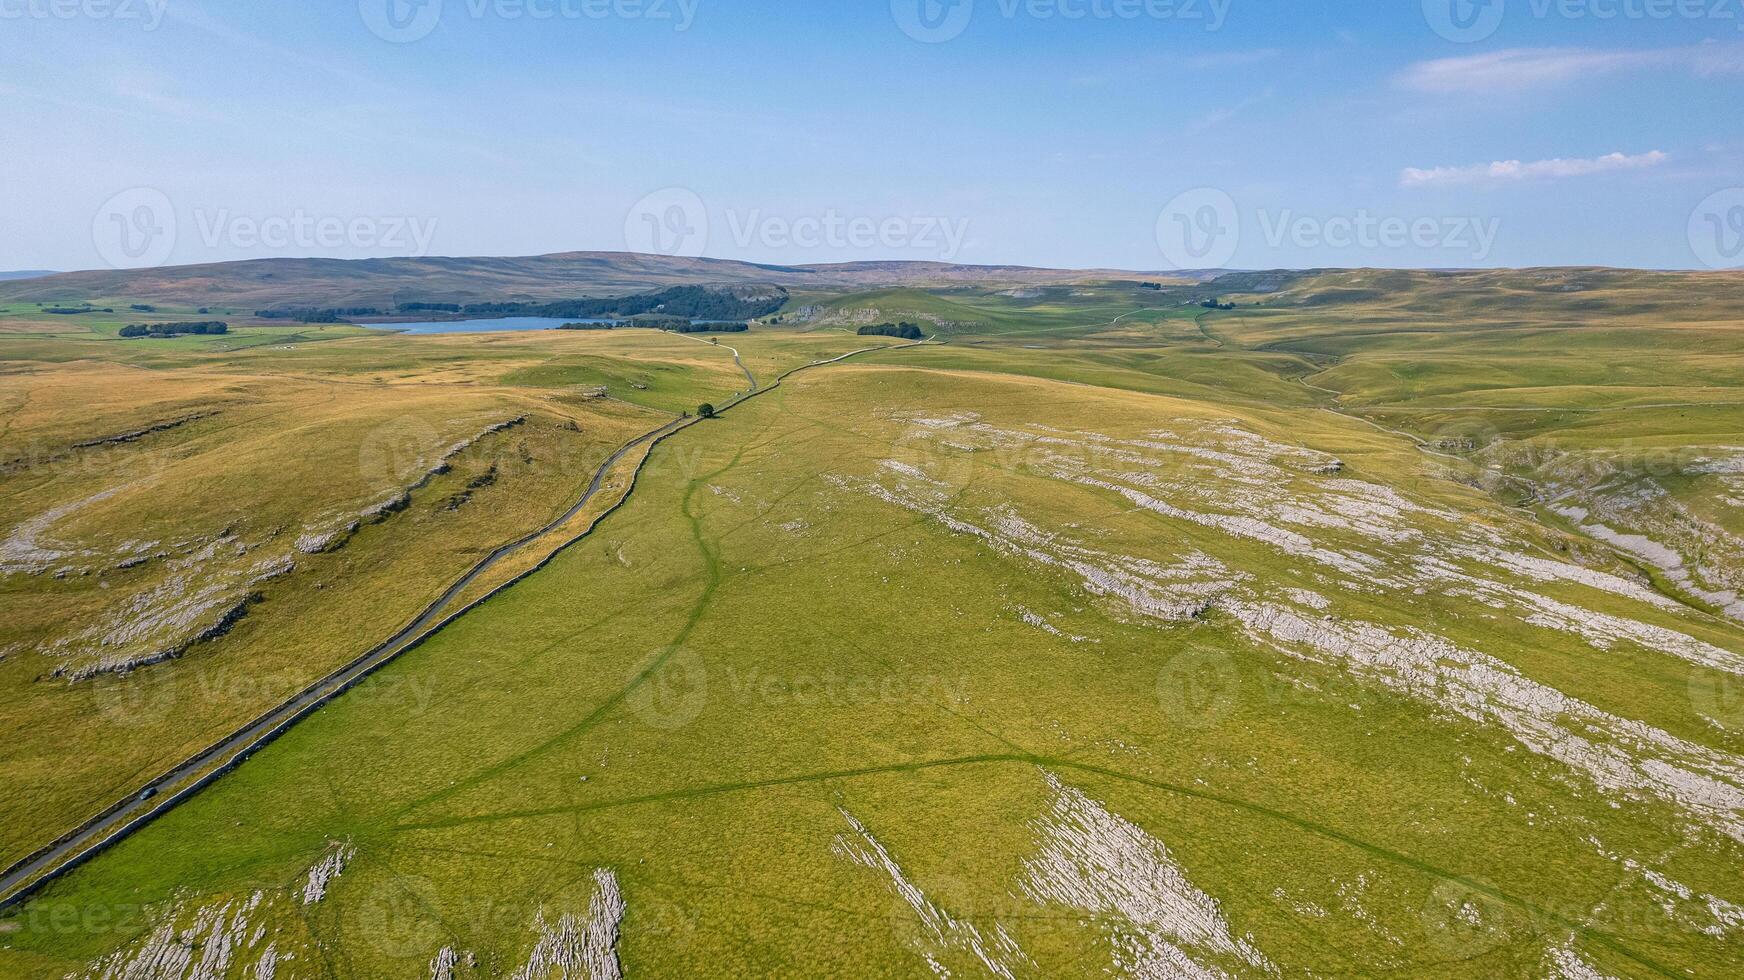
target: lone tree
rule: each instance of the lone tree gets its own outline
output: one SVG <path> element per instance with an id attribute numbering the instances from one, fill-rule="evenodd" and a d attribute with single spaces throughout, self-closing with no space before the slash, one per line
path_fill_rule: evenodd
<path id="1" fill-rule="evenodd" d="M 716 413 L 715 407 L 709 403 L 705 403 L 700 405 L 697 411 L 697 415 L 704 419 L 711 419 L 715 417 Z"/>

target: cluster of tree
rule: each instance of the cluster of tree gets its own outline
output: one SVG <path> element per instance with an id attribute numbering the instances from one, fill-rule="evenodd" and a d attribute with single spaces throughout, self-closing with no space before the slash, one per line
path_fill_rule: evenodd
<path id="1" fill-rule="evenodd" d="M 255 312 L 256 318 L 290 320 L 306 323 L 336 323 L 354 317 L 384 315 L 383 311 L 375 308 L 292 308 L 273 310 L 260 310 Z"/>
<path id="2" fill-rule="evenodd" d="M 58 315 L 77 315 L 97 312 L 110 313 L 115 311 L 111 308 L 98 309 L 88 306 L 79 308 L 65 307 L 48 307 L 43 309 L 43 313 Z"/>
<path id="3" fill-rule="evenodd" d="M 887 336 L 916 341 L 924 339 L 925 335 L 918 325 L 906 321 L 899 323 L 885 323 L 862 327 L 856 332 L 862 336 Z"/>
<path id="4" fill-rule="evenodd" d="M 750 326 L 744 322 L 696 322 L 685 318 L 661 316 L 639 316 L 624 320 L 609 320 L 582 322 L 573 322 L 560 325 L 557 329 L 575 331 L 604 331 L 627 328 L 653 329 L 688 334 L 717 332 L 724 333 L 746 332 Z"/>
<path id="5" fill-rule="evenodd" d="M 169 322 L 149 324 L 131 324 L 123 327 L 119 335 L 124 338 L 148 337 L 158 339 L 187 335 L 222 335 L 228 333 L 228 324 L 222 321 L 191 321 L 187 322 Z"/>
<path id="6" fill-rule="evenodd" d="M 1143 289 L 1160 291 L 1163 287 L 1161 283 L 1153 282 L 1142 282 L 1138 285 Z"/>
<path id="7" fill-rule="evenodd" d="M 460 310 L 468 315 L 543 317 L 579 320 L 590 319 L 626 318 L 654 314 L 693 320 L 746 320 L 759 318 L 774 313 L 787 302 L 786 290 L 778 288 L 770 294 L 743 296 L 734 291 L 702 286 L 679 286 L 657 292 L 610 298 L 588 298 L 542 303 L 519 302 L 470 304 Z"/>
<path id="8" fill-rule="evenodd" d="M 129 308 L 135 311 L 149 313 L 153 313 L 157 312 L 156 307 L 146 304 L 132 304 Z"/>
<path id="9" fill-rule="evenodd" d="M 571 320 L 626 320 L 645 317 L 665 317 L 682 324 L 697 320 L 731 322 L 766 317 L 780 310 L 788 300 L 788 292 L 779 286 L 766 291 L 701 286 L 678 286 L 654 292 L 619 297 L 574 299 L 551 302 L 505 302 L 468 304 L 418 301 L 397 303 L 394 313 L 439 313 L 487 317 L 535 317 Z M 384 310 L 366 307 L 344 308 L 296 307 L 255 311 L 258 318 L 329 324 L 355 317 L 390 315 Z"/>
<path id="10" fill-rule="evenodd" d="M 1214 298 L 1203 301 L 1199 305 L 1206 309 L 1213 310 L 1230 311 L 1236 309 L 1234 302 L 1226 303 L 1222 303 Z"/>
<path id="11" fill-rule="evenodd" d="M 749 325 L 744 322 L 705 322 L 677 321 L 658 328 L 682 334 L 713 333 L 740 333 L 748 331 Z"/>

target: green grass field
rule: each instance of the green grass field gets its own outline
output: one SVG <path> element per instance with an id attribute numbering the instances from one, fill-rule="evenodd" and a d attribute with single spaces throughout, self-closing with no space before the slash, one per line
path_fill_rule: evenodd
<path id="1" fill-rule="evenodd" d="M 1459 275 L 1344 273 L 1298 280 L 1214 314 L 1189 304 L 1216 289 L 1140 290 L 1130 284 L 866 292 L 820 301 L 812 318 L 705 343 L 650 333 L 423 338 L 338 335 L 234 350 L 117 349 L 102 333 L 0 332 L 6 446 L 64 446 L 124 428 L 145 391 L 157 420 L 215 405 L 221 413 L 114 448 L 167 457 L 156 477 L 203 504 L 169 508 L 121 492 L 51 525 L 65 545 L 114 554 L 116 526 L 279 541 L 321 501 L 368 498 L 340 468 L 381 416 L 425 419 L 435 448 L 506 407 L 539 420 L 479 441 L 504 473 L 493 520 L 444 522 L 442 507 L 480 468 L 461 464 L 413 494 L 413 506 L 289 578 L 233 632 L 183 659 L 76 684 L 43 679 L 54 621 L 103 615 L 115 572 L 57 578 L 25 569 L 0 577 L 0 724 L 10 734 L 5 844 L 16 854 L 271 691 L 203 687 L 187 678 L 284 662 L 306 671 L 390 626 L 466 550 L 540 522 L 574 486 L 543 463 L 574 421 L 592 459 L 678 410 L 746 388 L 727 345 L 761 381 L 868 345 L 856 322 L 922 317 L 947 341 L 811 368 L 654 448 L 623 505 L 542 570 L 485 603 L 183 805 L 0 918 L 0 973 L 9 976 L 601 976 L 820 976 L 1734 976 L 1744 971 L 1744 627 L 1725 605 L 1744 477 L 1736 282 L 1722 277 L 1526 272 Z M 113 469 L 48 464 L 42 448 L 0 484 L 26 517 L 115 484 Z M 238 459 L 199 442 L 247 411 L 267 416 L 218 443 L 262 447 Z M 296 645 L 275 624 L 311 624 Z"/>

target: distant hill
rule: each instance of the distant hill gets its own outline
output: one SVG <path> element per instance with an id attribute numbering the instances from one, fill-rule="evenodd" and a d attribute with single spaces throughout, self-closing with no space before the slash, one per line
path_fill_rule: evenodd
<path id="1" fill-rule="evenodd" d="M 41 270 L 27 270 L 23 271 L 0 271 L 0 282 L 16 281 L 40 278 L 57 274 L 51 271 Z"/>
<path id="2" fill-rule="evenodd" d="M 757 284 L 827 290 L 899 286 L 970 284 L 1042 284 L 1113 278 L 1202 280 L 1202 274 L 1043 269 L 1015 266 L 972 266 L 927 262 L 861 262 L 831 265 L 784 266 L 715 259 L 604 252 L 574 252 L 522 258 L 269 259 L 151 269 L 74 272 L 0 283 L 0 301 L 64 302 L 108 298 L 123 298 L 172 306 L 297 307 L 390 307 L 402 302 L 463 303 L 533 301 L 622 294 L 688 284 Z"/>

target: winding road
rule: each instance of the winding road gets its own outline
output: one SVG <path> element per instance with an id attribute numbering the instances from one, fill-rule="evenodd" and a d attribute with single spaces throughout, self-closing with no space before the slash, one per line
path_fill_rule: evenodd
<path id="1" fill-rule="evenodd" d="M 638 447 L 652 446 L 704 420 L 693 417 L 676 419 L 621 446 L 600 465 L 581 498 L 558 519 L 486 555 L 406 626 L 373 648 L 230 735 L 144 785 L 131 795 L 0 873 L 0 911 L 11 907 L 135 832 L 228 773 L 254 753 L 403 654 L 419 646 L 466 613 L 535 572 L 585 537 L 629 498 L 646 457 L 639 463 L 623 496 L 579 534 L 562 543 L 537 564 L 457 610 L 444 614 L 449 604 L 469 586 L 504 559 L 575 518 L 598 495 L 612 469 Z M 728 347 L 751 387 L 716 410 L 718 415 L 778 386 L 794 374 L 872 352 L 905 349 L 932 342 L 931 338 L 915 343 L 869 347 L 788 370 L 767 387 L 760 386 L 735 349 Z"/>
<path id="2" fill-rule="evenodd" d="M 701 338 L 687 334 L 676 334 L 680 336 L 713 347 L 718 347 L 730 351 L 733 355 L 734 361 L 750 383 L 748 393 L 755 393 L 758 389 L 758 383 L 754 375 L 744 363 L 739 352 L 736 348 L 720 344 L 716 341 L 705 340 Z"/>

